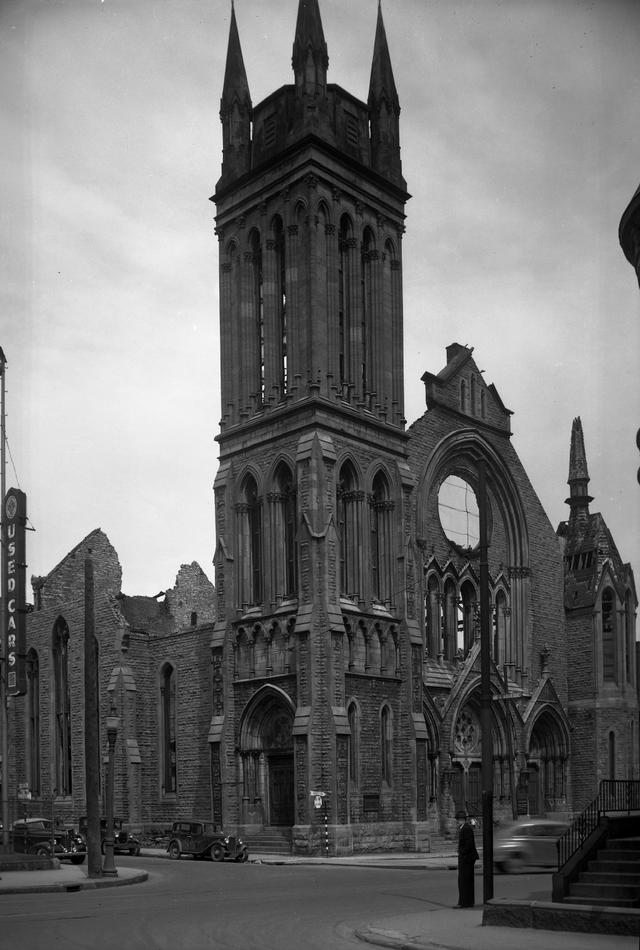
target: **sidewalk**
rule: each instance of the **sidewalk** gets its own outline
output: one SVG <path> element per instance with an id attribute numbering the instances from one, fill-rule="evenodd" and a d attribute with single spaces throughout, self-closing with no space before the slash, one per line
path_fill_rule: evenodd
<path id="1" fill-rule="evenodd" d="M 483 926 L 483 906 L 479 905 L 472 909 L 438 908 L 390 917 L 383 916 L 356 930 L 356 936 L 366 944 L 398 950 L 522 950 L 640 950 L 640 939 L 636 937 L 503 926 Z M 121 886 L 143 882 L 149 878 L 145 870 L 119 866 L 117 877 L 88 879 L 86 866 L 61 864 L 58 869 L 39 871 L 3 871 L 0 875 L 0 901 L 5 894 L 37 892 L 71 892 L 83 889 Z M 343 857 L 306 857 L 278 855 L 257 855 L 249 860 L 252 864 L 293 864 L 383 867 L 390 869 L 456 869 L 457 856 L 452 852 L 433 854 L 378 854 Z M 142 856 L 169 859 L 165 850 L 142 848 Z"/>

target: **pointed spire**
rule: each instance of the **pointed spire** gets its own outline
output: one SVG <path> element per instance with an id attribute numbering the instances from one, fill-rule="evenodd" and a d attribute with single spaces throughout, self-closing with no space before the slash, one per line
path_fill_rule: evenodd
<path id="1" fill-rule="evenodd" d="M 223 160 L 221 181 L 227 181 L 240 176 L 249 170 L 251 157 L 251 130 L 252 106 L 236 21 L 234 5 L 232 1 L 230 27 L 225 70 L 220 108 L 220 116 L 223 128 Z"/>
<path id="2" fill-rule="evenodd" d="M 570 497 L 565 501 L 571 507 L 570 522 L 581 520 L 589 515 L 589 505 L 593 498 L 588 493 L 589 478 L 581 419 L 578 417 L 573 420 L 571 438 L 569 473 L 568 482 L 570 489 Z"/>
<path id="3" fill-rule="evenodd" d="M 296 28 L 292 56 L 292 66 L 294 71 L 296 88 L 305 94 L 315 96 L 324 93 L 326 86 L 326 75 L 329 61 L 319 8 L 318 0 L 299 0 Z"/>
<path id="4" fill-rule="evenodd" d="M 395 84 L 380 1 L 379 2 L 368 98 L 371 126 L 371 143 L 373 168 L 381 174 L 403 186 L 399 140 L 399 126 L 400 104 Z"/>
<path id="5" fill-rule="evenodd" d="M 242 54 L 233 1 L 232 3 L 230 27 L 225 71 L 221 103 L 221 112 L 229 111 L 235 101 L 251 110 L 251 102 L 247 77 Z"/>
<path id="6" fill-rule="evenodd" d="M 399 101 L 395 84 L 382 13 L 380 0 L 379 0 L 378 9 L 376 31 L 368 97 L 368 106 L 377 105 L 384 98 L 400 113 Z"/>

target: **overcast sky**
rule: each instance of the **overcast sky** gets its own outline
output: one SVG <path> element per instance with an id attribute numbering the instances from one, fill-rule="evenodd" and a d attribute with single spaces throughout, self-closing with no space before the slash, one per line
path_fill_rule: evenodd
<path id="1" fill-rule="evenodd" d="M 0 342 L 7 359 L 7 485 L 25 490 L 33 532 L 27 536 L 28 574 L 45 575 L 94 528 L 102 528 L 120 555 L 125 593 L 151 595 L 173 585 L 180 564 L 197 561 L 211 578 L 215 542 L 212 486 L 216 471 L 219 416 L 218 260 L 211 197 L 222 164 L 219 107 L 229 27 L 230 0 L 0 0 L 0 165 Z M 565 518 L 571 420 L 582 418 L 594 503 L 612 530 L 622 557 L 640 573 L 640 492 L 635 434 L 640 422 L 640 295 L 635 274 L 618 247 L 619 218 L 640 183 L 640 3 L 634 0 L 383 0 L 382 8 L 400 102 L 403 169 L 410 193 L 404 242 L 405 375 L 406 417 L 411 423 L 425 410 L 422 374 L 441 370 L 451 341 L 473 346 L 477 363 L 512 412 L 513 442 L 554 527 Z M 236 0 L 236 13 L 253 104 L 292 79 L 291 60 L 298 0 Z M 330 61 L 328 78 L 363 100 L 367 95 L 378 0 L 319 0 Z"/>

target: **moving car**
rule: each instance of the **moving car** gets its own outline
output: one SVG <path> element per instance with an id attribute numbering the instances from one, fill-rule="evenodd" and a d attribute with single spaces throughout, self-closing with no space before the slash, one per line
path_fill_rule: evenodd
<path id="1" fill-rule="evenodd" d="M 178 859 L 183 855 L 191 855 L 196 859 L 210 858 L 215 861 L 221 861 L 227 858 L 240 862 L 245 862 L 248 858 L 248 852 L 245 843 L 238 836 L 226 835 L 212 822 L 196 820 L 174 821 L 167 849 L 170 858 Z"/>
<path id="2" fill-rule="evenodd" d="M 517 870 L 525 866 L 556 867 L 558 860 L 558 840 L 568 828 L 568 822 L 542 818 L 524 818 L 510 824 L 496 834 L 493 845 L 494 866 L 500 871 L 509 872 Z"/>
<path id="3" fill-rule="evenodd" d="M 114 854 L 129 854 L 137 857 L 140 853 L 140 842 L 138 838 L 123 828 L 121 819 L 114 818 Z M 107 820 L 106 818 L 100 818 L 101 846 L 102 852 L 104 855 Z M 80 830 L 86 837 L 87 831 L 87 818 L 83 816 L 80 820 Z"/>
<path id="4" fill-rule="evenodd" d="M 14 821 L 11 834 L 13 850 L 17 853 L 27 853 L 42 856 L 53 856 L 61 860 L 68 860 L 76 865 L 84 862 L 87 851 L 87 845 L 84 837 L 74 829 L 57 826 L 49 819 L 41 817 L 31 817 Z"/>

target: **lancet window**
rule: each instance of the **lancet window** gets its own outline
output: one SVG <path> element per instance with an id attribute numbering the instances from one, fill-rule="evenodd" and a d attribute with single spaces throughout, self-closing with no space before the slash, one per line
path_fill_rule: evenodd
<path id="1" fill-rule="evenodd" d="M 174 668 L 170 663 L 166 663 L 161 669 L 160 678 L 160 717 L 162 788 L 163 794 L 174 794 L 177 789 L 176 744 L 176 676 Z"/>
<path id="2" fill-rule="evenodd" d="M 72 794 L 72 760 L 71 737 L 71 702 L 69 672 L 69 629 L 65 620 L 60 617 L 56 622 L 53 633 L 54 706 L 55 722 L 55 744 L 56 792 L 58 796 L 68 796 Z"/>
<path id="3" fill-rule="evenodd" d="M 276 599 L 293 597 L 297 591 L 297 528 L 296 493 L 293 475 L 288 465 L 281 461 L 276 470 L 274 480 L 274 490 L 270 495 L 272 523 L 272 542 L 274 573 L 273 582 Z"/>
<path id="4" fill-rule="evenodd" d="M 393 534 L 392 517 L 394 505 L 390 497 L 388 481 L 383 473 L 379 471 L 373 481 L 373 490 L 370 498 L 371 520 L 371 552 L 372 584 L 373 596 L 382 603 L 390 605 L 393 601 L 392 542 Z"/>
<path id="5" fill-rule="evenodd" d="M 238 580 L 239 606 L 246 606 L 262 603 L 262 507 L 256 482 L 252 475 L 247 475 L 243 481 L 239 500 L 236 506 L 238 522 L 238 539 L 239 551 L 238 565 L 239 575 Z"/>
<path id="6" fill-rule="evenodd" d="M 361 525 L 363 492 L 359 489 L 355 469 L 349 461 L 341 467 L 337 488 L 337 498 L 338 530 L 340 553 L 340 583 L 341 593 L 352 599 L 358 599 L 361 593 L 361 563 L 360 558 L 362 535 Z"/>

